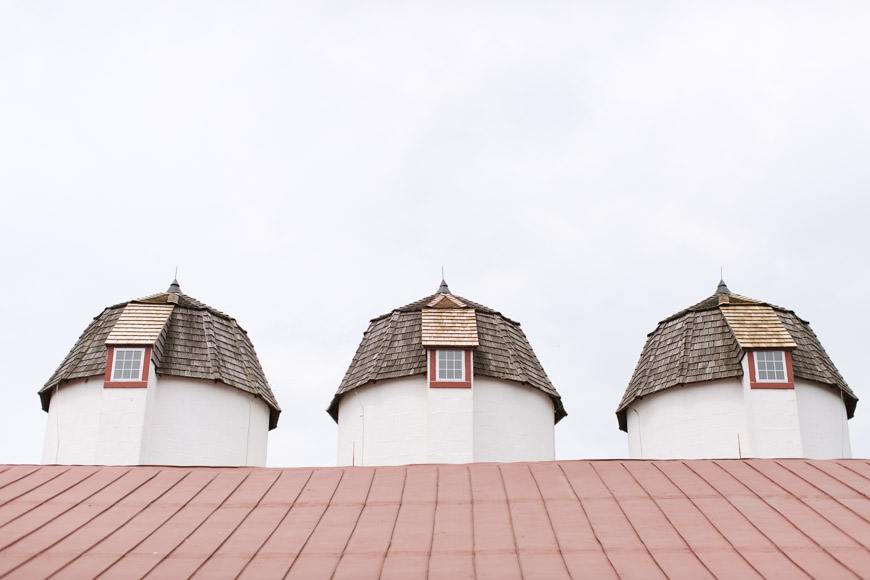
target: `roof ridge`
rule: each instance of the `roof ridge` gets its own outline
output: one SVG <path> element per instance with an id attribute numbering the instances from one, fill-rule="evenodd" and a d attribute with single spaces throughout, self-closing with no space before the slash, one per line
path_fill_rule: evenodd
<path id="1" fill-rule="evenodd" d="M 504 345 L 509 357 L 508 363 L 511 369 L 515 371 L 517 375 L 523 378 L 522 382 L 529 383 L 529 377 L 522 365 L 519 365 L 517 360 L 518 356 L 512 345 L 512 341 L 508 340 L 505 332 L 500 323 L 497 326 L 497 330 L 498 336 Z"/>
<path id="2" fill-rule="evenodd" d="M 375 359 L 372 371 L 373 379 L 370 375 L 369 380 L 378 380 L 384 367 L 387 357 L 382 355 L 384 346 L 388 348 L 393 339 L 391 331 L 395 326 L 396 321 L 400 313 L 397 311 L 393 311 L 390 316 L 385 328 L 381 335 L 379 344 L 373 355 Z M 388 338 L 390 342 L 386 342 Z"/>
<path id="3" fill-rule="evenodd" d="M 223 361 L 219 354 L 216 343 L 214 330 L 212 321 L 210 319 L 210 313 L 206 311 L 202 313 L 202 328 L 209 355 L 208 360 L 210 369 L 214 379 L 226 383 L 221 370 L 222 363 Z"/>

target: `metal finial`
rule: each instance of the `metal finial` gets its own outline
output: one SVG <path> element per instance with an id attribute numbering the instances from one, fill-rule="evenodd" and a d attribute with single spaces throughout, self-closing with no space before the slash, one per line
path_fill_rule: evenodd
<path id="1" fill-rule="evenodd" d="M 717 294 L 731 294 L 731 293 L 727 286 L 722 278 L 720 278 L 720 281 L 717 288 L 716 293 Z"/>
<path id="2" fill-rule="evenodd" d="M 451 294 L 444 277 L 444 269 L 442 265 L 442 280 L 440 285 L 437 291 L 437 293 Z"/>
<path id="3" fill-rule="evenodd" d="M 175 275 L 173 280 L 170 286 L 167 291 L 167 293 L 174 293 L 179 294 L 181 293 L 180 286 L 177 280 L 177 267 L 176 265 Z"/>

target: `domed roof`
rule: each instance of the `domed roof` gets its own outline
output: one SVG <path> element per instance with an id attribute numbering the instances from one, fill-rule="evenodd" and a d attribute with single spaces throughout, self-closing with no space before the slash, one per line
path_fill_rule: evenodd
<path id="1" fill-rule="evenodd" d="M 475 312 L 478 346 L 474 349 L 473 370 L 475 375 L 514 381 L 537 388 L 551 397 L 554 405 L 554 423 L 567 415 L 558 393 L 551 383 L 530 345 L 518 322 L 511 320 L 497 311 L 451 293 L 443 280 L 437 293 L 393 310 L 372 320 L 340 385 L 327 410 L 334 420 L 338 421 L 338 404 L 343 395 L 361 386 L 383 380 L 426 374 L 426 350 L 423 345 L 423 311 L 443 297 L 458 301 Z"/>
<path id="2" fill-rule="evenodd" d="M 716 293 L 702 301 L 663 320 L 649 335 L 633 375 L 616 412 L 620 429 L 627 430 L 626 415 L 628 406 L 636 399 L 677 386 L 693 383 L 738 377 L 743 375 L 741 361 L 746 350 L 752 348 L 783 348 L 791 351 L 794 377 L 831 386 L 842 391 L 849 419 L 853 416 L 858 399 L 835 367 L 807 322 L 788 309 L 732 293 L 721 281 Z"/>
<path id="3" fill-rule="evenodd" d="M 43 409 L 47 412 L 54 387 L 68 380 L 104 375 L 106 371 L 107 340 L 112 333 L 129 335 L 129 328 L 122 329 L 118 322 L 125 310 L 140 320 L 146 319 L 148 309 L 163 313 L 147 320 L 153 331 L 152 359 L 158 375 L 209 380 L 222 383 L 262 398 L 270 408 L 270 430 L 276 427 L 281 410 L 270 388 L 248 335 L 235 319 L 181 292 L 178 282 L 174 280 L 168 291 L 111 306 L 94 318 L 57 369 L 39 392 Z"/>

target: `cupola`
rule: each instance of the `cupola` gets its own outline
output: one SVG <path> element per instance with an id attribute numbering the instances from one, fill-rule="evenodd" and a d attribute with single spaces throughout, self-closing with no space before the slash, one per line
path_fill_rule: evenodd
<path id="1" fill-rule="evenodd" d="M 735 294 L 721 280 L 714 295 L 663 320 L 649 336 L 617 412 L 619 428 L 628 432 L 630 457 L 643 459 L 692 458 L 786 457 L 835 458 L 851 456 L 847 419 L 852 418 L 858 400 L 828 356 L 808 323 L 786 308 Z"/>
<path id="2" fill-rule="evenodd" d="M 249 465 L 265 465 L 268 431 L 277 425 L 280 410 L 246 332 L 235 319 L 182 293 L 176 279 L 165 292 L 111 306 L 95 317 L 39 393 L 43 409 L 49 413 L 43 457 L 43 463 L 76 464 Z"/>
<path id="3" fill-rule="evenodd" d="M 338 465 L 382 465 L 420 463 L 457 463 L 491 461 L 553 460 L 554 456 L 554 424 L 566 415 L 560 396 L 549 380 L 519 324 L 499 312 L 453 294 L 443 279 L 436 293 L 396 309 L 372 320 L 327 411 L 338 424 Z"/>

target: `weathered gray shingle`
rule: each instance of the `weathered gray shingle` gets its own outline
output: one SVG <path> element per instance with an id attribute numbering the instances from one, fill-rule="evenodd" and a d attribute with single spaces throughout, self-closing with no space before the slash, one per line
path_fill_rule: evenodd
<path id="1" fill-rule="evenodd" d="M 280 409 L 263 372 L 252 344 L 246 333 L 235 319 L 188 296 L 178 293 L 161 293 L 107 308 L 91 322 L 56 371 L 39 392 L 44 410 L 48 410 L 52 390 L 58 385 L 72 379 L 104 375 L 106 367 L 106 340 L 127 304 L 175 304 L 168 321 L 154 343 L 152 357 L 158 375 L 182 377 L 218 381 L 262 398 L 270 408 L 270 430 L 277 425 Z"/>
<path id="2" fill-rule="evenodd" d="M 772 308 L 798 347 L 791 350 L 795 377 L 822 383 L 843 391 L 848 417 L 852 417 L 858 400 L 830 359 L 807 322 L 799 318 L 790 310 L 733 294 L 726 294 L 727 303 L 720 305 L 721 293 L 712 296 L 662 321 L 654 331 L 650 333 L 632 377 L 616 412 L 620 428 L 626 431 L 626 414 L 628 406 L 637 398 L 680 385 L 743 376 L 741 361 L 745 353 L 721 309 L 748 305 Z"/>
<path id="3" fill-rule="evenodd" d="M 426 354 L 422 341 L 422 311 L 437 294 L 396 309 L 372 320 L 340 385 L 327 410 L 333 419 L 337 420 L 338 404 L 342 395 L 356 388 L 375 381 L 427 373 Z M 510 380 L 530 385 L 548 394 L 553 401 L 555 423 L 567 415 L 558 393 L 551 383 L 518 323 L 489 308 L 460 297 L 456 297 L 475 312 L 479 345 L 474 352 L 474 375 Z"/>

